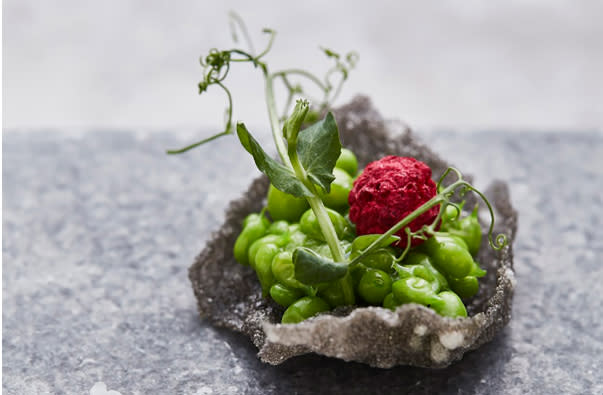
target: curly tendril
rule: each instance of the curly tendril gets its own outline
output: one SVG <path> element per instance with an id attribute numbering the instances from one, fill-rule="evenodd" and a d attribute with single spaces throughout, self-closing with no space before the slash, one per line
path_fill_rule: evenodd
<path id="1" fill-rule="evenodd" d="M 308 71 L 297 69 L 288 69 L 275 72 L 270 74 L 266 63 L 262 61 L 263 57 L 269 53 L 272 47 L 276 34 L 275 30 L 264 28 L 262 32 L 269 35 L 266 47 L 256 56 L 253 43 L 246 26 L 241 17 L 233 12 L 229 12 L 229 23 L 234 43 L 238 42 L 238 31 L 244 37 L 248 50 L 238 48 L 227 50 L 210 49 L 207 55 L 200 57 L 200 63 L 203 69 L 203 78 L 198 84 L 199 94 L 204 94 L 212 85 L 217 85 L 226 93 L 228 102 L 226 110 L 225 127 L 223 131 L 210 137 L 180 149 L 167 151 L 168 154 L 179 154 L 226 135 L 233 134 L 233 103 L 230 91 L 223 83 L 230 71 L 231 63 L 252 63 L 254 67 L 261 69 L 266 80 L 271 83 L 275 78 L 279 78 L 287 92 L 287 97 L 280 120 L 286 119 L 286 115 L 290 112 L 294 99 L 301 96 L 308 96 L 302 84 L 298 82 L 292 82 L 291 78 L 299 77 L 306 81 L 311 83 L 323 93 L 323 99 L 317 100 L 318 106 L 317 111 L 321 112 L 329 108 L 340 92 L 343 84 L 348 77 L 350 71 L 355 65 L 358 60 L 358 55 L 352 51 L 343 57 L 332 50 L 323 49 L 327 56 L 335 60 L 335 65 L 328 70 L 323 80 Z M 336 84 L 331 81 L 336 75 L 340 75 Z"/>
<path id="2" fill-rule="evenodd" d="M 462 174 L 457 168 L 449 167 L 440 178 L 437 184 L 438 191 L 441 186 L 443 181 L 447 175 L 453 172 L 457 175 L 457 180 L 443 190 L 443 194 L 447 195 L 446 200 L 446 204 L 454 204 L 448 199 L 457 191 L 462 197 L 467 192 L 471 191 L 477 194 L 486 205 L 489 211 L 490 217 L 490 223 L 488 233 L 488 240 L 491 247 L 495 250 L 501 250 L 508 242 L 506 234 L 498 234 L 494 239 L 493 236 L 495 217 L 493 207 L 489 201 L 483 193 L 468 182 L 462 178 Z M 460 187 L 460 191 L 456 189 Z"/>

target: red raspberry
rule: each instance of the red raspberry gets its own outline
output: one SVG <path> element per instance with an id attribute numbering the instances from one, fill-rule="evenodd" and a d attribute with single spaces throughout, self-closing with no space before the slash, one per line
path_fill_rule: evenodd
<path id="1" fill-rule="evenodd" d="M 436 184 L 431 178 L 431 169 L 424 163 L 410 157 L 387 156 L 366 166 L 363 172 L 356 180 L 348 198 L 350 206 L 349 218 L 356 226 L 357 235 L 383 233 L 424 203 L 436 195 Z M 433 222 L 439 211 L 439 206 L 435 206 L 414 220 L 409 224 L 411 231 L 415 231 Z M 397 245 L 403 248 L 407 245 L 407 236 L 403 228 L 396 234 L 402 238 Z M 412 247 L 421 244 L 423 240 L 414 237 L 411 241 Z"/>

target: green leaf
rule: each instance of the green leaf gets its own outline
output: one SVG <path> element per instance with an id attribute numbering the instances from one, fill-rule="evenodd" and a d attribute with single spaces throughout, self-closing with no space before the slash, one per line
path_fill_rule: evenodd
<path id="1" fill-rule="evenodd" d="M 368 234 L 366 235 L 362 235 L 355 238 L 352 243 L 351 249 L 351 253 L 361 252 L 369 246 L 380 237 L 383 235 L 381 234 Z M 385 247 L 391 245 L 391 244 L 400 240 L 400 237 L 393 235 L 386 238 L 376 245 L 374 249 Z"/>
<path id="2" fill-rule="evenodd" d="M 298 247 L 293 253 L 292 259 L 295 266 L 295 278 L 303 283 L 311 285 L 321 283 L 333 281 L 345 276 L 348 269 L 347 264 L 333 261 L 319 255 L 311 249 L 304 247 Z"/>
<path id="3" fill-rule="evenodd" d="M 253 157 L 257 167 L 260 171 L 267 175 L 273 185 L 281 191 L 292 195 L 296 197 L 313 196 L 307 188 L 295 175 L 292 171 L 276 161 L 266 154 L 257 141 L 250 134 L 243 123 L 237 123 L 237 134 L 240 141 L 243 146 Z"/>
<path id="4" fill-rule="evenodd" d="M 330 184 L 335 178 L 332 171 L 339 156 L 341 151 L 341 144 L 339 138 L 338 128 L 333 115 L 329 112 L 325 118 L 300 132 L 297 141 L 297 148 L 300 159 L 303 166 L 307 171 L 309 179 L 328 193 L 330 192 Z"/>

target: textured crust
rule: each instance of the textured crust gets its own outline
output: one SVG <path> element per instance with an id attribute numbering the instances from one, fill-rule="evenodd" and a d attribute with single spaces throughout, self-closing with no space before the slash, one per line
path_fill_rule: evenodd
<path id="1" fill-rule="evenodd" d="M 510 320 L 514 280 L 512 244 L 517 229 L 517 213 L 511 205 L 507 184 L 495 180 L 485 192 L 496 210 L 497 221 L 495 231 L 507 234 L 510 244 L 498 253 L 483 245 L 478 260 L 489 273 L 480 283 L 480 291 L 468 304 L 469 317 L 458 319 L 445 318 L 424 307 L 412 304 L 401 306 L 394 312 L 378 307 L 342 308 L 295 325 L 278 325 L 283 310 L 273 302 L 262 298 L 259 284 L 253 270 L 236 263 L 232 254 L 232 248 L 245 216 L 262 208 L 269 183 L 264 176 L 253 181 L 248 190 L 242 197 L 232 202 L 227 210 L 225 223 L 212 236 L 189 270 L 189 275 L 198 304 L 200 314 L 215 325 L 228 328 L 246 334 L 259 349 L 259 356 L 265 363 L 278 364 L 294 356 L 312 352 L 345 360 L 365 363 L 375 367 L 386 368 L 398 365 L 408 365 L 439 368 L 444 367 L 461 358 L 465 352 L 474 349 L 491 340 Z M 401 123 L 384 121 L 366 97 L 357 97 L 349 104 L 335 111 L 343 143 L 357 154 L 361 166 L 386 155 L 412 156 L 428 164 L 432 169 L 436 180 L 449 165 L 416 139 L 409 129 Z"/>

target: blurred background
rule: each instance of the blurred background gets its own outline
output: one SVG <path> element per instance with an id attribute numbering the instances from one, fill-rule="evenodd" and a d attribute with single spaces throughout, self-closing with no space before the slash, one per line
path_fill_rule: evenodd
<path id="1" fill-rule="evenodd" d="M 603 125 L 603 2 L 540 0 L 492 2 L 480 1 L 294 1 L 158 1 L 4 0 L 3 5 L 3 128 L 13 130 L 48 128 L 65 130 L 112 129 L 158 130 L 193 129 L 221 129 L 226 97 L 215 87 L 202 97 L 197 95 L 197 82 L 202 78 L 198 58 L 212 47 L 227 48 L 233 46 L 228 23 L 227 11 L 235 10 L 244 18 L 257 48 L 264 46 L 263 26 L 278 30 L 278 37 L 267 61 L 271 69 L 298 66 L 322 74 L 331 64 L 319 50 L 320 45 L 342 52 L 356 50 L 361 57 L 337 104 L 342 104 L 358 93 L 369 95 L 385 117 L 402 119 L 416 129 L 493 130 L 601 130 Z M 268 127 L 261 73 L 246 64 L 232 70 L 228 81 L 235 98 L 235 118 L 255 127 Z"/>

